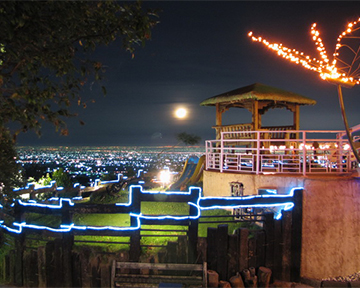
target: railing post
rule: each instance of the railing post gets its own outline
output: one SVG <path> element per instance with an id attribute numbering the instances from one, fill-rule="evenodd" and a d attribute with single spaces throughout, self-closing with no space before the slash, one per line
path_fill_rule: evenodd
<path id="1" fill-rule="evenodd" d="M 223 172 L 223 166 L 224 164 L 223 161 L 224 163 L 223 158 L 223 147 L 224 149 L 223 144 L 224 146 L 223 139 L 223 132 L 221 132 L 220 143 L 220 162 L 219 160 L 220 168 L 220 172 Z"/>
<path id="2" fill-rule="evenodd" d="M 306 143 L 306 132 L 304 132 L 306 131 L 302 132 L 303 136 L 303 175 L 306 176 L 306 160 L 307 156 Z"/>
<path id="3" fill-rule="evenodd" d="M 260 174 L 259 173 L 260 168 L 259 168 L 260 166 L 258 165 L 261 165 L 260 160 L 261 162 L 260 157 L 260 132 L 258 131 L 256 132 L 257 136 L 257 140 L 256 144 L 257 142 L 256 163 L 256 175 Z"/>

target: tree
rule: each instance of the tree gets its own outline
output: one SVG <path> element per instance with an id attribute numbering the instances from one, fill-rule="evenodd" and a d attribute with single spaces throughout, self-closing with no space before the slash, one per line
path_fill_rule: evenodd
<path id="1" fill-rule="evenodd" d="M 66 135 L 67 131 L 63 117 L 74 115 L 69 109 L 72 100 L 85 108 L 86 102 L 81 97 L 79 92 L 87 82 L 101 79 L 103 70 L 102 63 L 90 59 L 89 52 L 94 51 L 97 46 L 109 44 L 120 38 L 125 49 L 133 53 L 136 44 L 143 44 L 151 35 L 151 29 L 157 23 L 154 11 L 143 11 L 139 2 L 121 5 L 118 1 L 48 1 L 12 1 L 0 2 L 0 126 L 2 134 L 7 123 L 14 122 L 18 124 L 13 134 L 33 129 L 40 135 L 41 120 L 52 122 L 60 133 Z"/>
<path id="2" fill-rule="evenodd" d="M 60 168 L 56 170 L 52 173 L 52 179 L 56 181 L 58 187 L 70 187 L 72 183 L 71 184 L 71 180 L 69 174 L 65 172 L 63 168 Z"/>
<path id="3" fill-rule="evenodd" d="M 13 141 L 11 136 L 8 132 L 3 134 L 0 138 L 0 204 L 3 205 L 7 203 L 11 204 L 13 199 L 15 198 L 15 194 L 13 191 L 13 187 L 23 187 L 25 183 L 24 177 L 21 172 L 21 167 L 16 161 L 17 154 L 16 150 L 13 145 Z"/>
<path id="4" fill-rule="evenodd" d="M 86 84 L 101 79 L 104 71 L 102 63 L 91 58 L 90 52 L 100 45 L 108 45 L 118 39 L 122 40 L 122 47 L 133 54 L 136 46 L 151 38 L 151 30 L 157 23 L 157 14 L 153 11 L 143 11 L 140 2 L 133 2 L 129 4 L 122 4 L 117 1 L 0 1 L 0 142 L 5 150 L 3 157 L 8 157 L 8 153 L 16 158 L 15 142 L 11 141 L 9 125 L 13 122 L 11 132 L 14 139 L 18 133 L 32 130 L 41 135 L 41 122 L 46 121 L 55 125 L 57 131 L 64 135 L 68 134 L 64 117 L 75 115 L 70 109 L 70 105 L 75 103 L 86 108 L 87 99 L 82 99 L 80 92 Z M 6 158 L 8 162 L 0 163 L 6 165 L 11 162 L 13 170 L 5 169 L 0 176 L 0 185 L 6 186 L 9 192 L 14 186 L 17 173 L 14 159 Z M 102 91 L 106 93 L 104 86 Z"/>
<path id="5" fill-rule="evenodd" d="M 176 139 L 178 140 L 178 143 L 169 148 L 164 149 L 156 156 L 158 157 L 163 153 L 166 151 L 172 150 L 174 148 L 178 145 L 182 143 L 186 145 L 194 145 L 198 144 L 201 140 L 201 137 L 198 136 L 193 134 L 189 134 L 185 132 L 182 132 L 176 135 Z"/>
<path id="6" fill-rule="evenodd" d="M 186 145 L 195 145 L 199 143 L 201 139 L 199 136 L 191 134 L 185 133 L 187 132 L 184 132 L 177 134 L 177 139 L 181 144 L 181 142 L 185 144 Z"/>

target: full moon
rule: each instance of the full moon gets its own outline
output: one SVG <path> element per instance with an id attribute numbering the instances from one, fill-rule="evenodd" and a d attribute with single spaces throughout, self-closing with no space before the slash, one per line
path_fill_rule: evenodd
<path id="1" fill-rule="evenodd" d="M 185 118 L 187 115 L 187 110 L 184 108 L 177 108 L 179 109 L 175 110 L 175 117 L 181 119 Z"/>

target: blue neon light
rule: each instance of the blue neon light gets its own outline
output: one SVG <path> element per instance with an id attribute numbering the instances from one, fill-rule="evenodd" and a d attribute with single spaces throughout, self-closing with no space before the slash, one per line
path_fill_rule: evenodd
<path id="1" fill-rule="evenodd" d="M 29 200 L 28 202 L 23 202 L 22 200 L 18 200 L 18 203 L 21 205 L 26 206 L 41 207 L 53 209 L 61 209 L 63 206 L 63 202 L 68 202 L 70 206 L 74 206 L 75 204 L 71 199 L 67 198 L 60 198 L 58 204 L 48 204 L 38 203 L 33 200 Z"/>
<path id="2" fill-rule="evenodd" d="M 229 200 L 245 200 L 262 198 L 269 199 L 280 199 L 286 197 L 292 197 L 296 189 L 304 189 L 301 187 L 296 187 L 292 188 L 289 194 L 254 195 L 239 197 L 201 197 L 201 189 L 196 187 L 190 187 L 188 192 L 178 191 L 143 191 L 141 185 L 134 185 L 130 187 L 128 203 L 116 203 L 115 206 L 131 206 L 133 197 L 133 189 L 138 188 L 141 193 L 165 195 L 191 195 L 194 189 L 198 189 L 198 194 L 196 199 L 196 203 L 188 202 L 188 204 L 197 208 L 197 212 L 196 215 L 175 216 L 173 215 L 148 215 L 129 213 L 130 216 L 137 219 L 136 226 L 128 226 L 124 227 L 112 226 L 98 226 L 76 225 L 73 223 L 69 225 L 62 225 L 58 228 L 55 228 L 41 225 L 31 224 L 24 222 L 20 223 L 14 222 L 12 225 L 18 228 L 13 228 L 5 225 L 3 220 L 0 220 L 0 226 L 10 232 L 21 233 L 24 228 L 31 229 L 47 230 L 54 232 L 68 232 L 72 230 L 103 230 L 124 231 L 128 231 L 140 229 L 141 223 L 141 219 L 152 220 L 160 220 L 171 219 L 175 220 L 198 219 L 201 215 L 201 210 L 218 209 L 222 209 L 253 208 L 265 208 L 274 207 L 280 209 L 279 211 L 275 211 L 275 219 L 280 219 L 282 210 L 288 211 L 294 207 L 294 202 L 275 203 L 267 204 L 241 204 L 235 205 L 233 204 L 202 206 L 200 204 L 202 200 Z M 63 198 L 55 198 L 55 197 L 48 200 L 58 201 L 58 204 L 50 204 L 38 203 L 32 199 L 27 202 L 18 199 L 18 203 L 23 206 L 27 206 L 40 207 L 52 209 L 60 209 L 63 207 L 63 203 L 67 202 L 70 206 L 74 206 L 75 204 L 72 200 L 80 197 L 74 197 L 73 199 Z M 272 190 L 268 189 L 271 194 L 275 192 Z"/>

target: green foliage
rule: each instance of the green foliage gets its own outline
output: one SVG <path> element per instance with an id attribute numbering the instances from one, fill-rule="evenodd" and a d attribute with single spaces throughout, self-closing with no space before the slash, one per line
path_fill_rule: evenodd
<path id="1" fill-rule="evenodd" d="M 48 172 L 46 175 L 47 176 L 42 176 L 39 180 L 38 182 L 40 185 L 45 186 L 50 185 L 50 183 L 52 180 Z"/>
<path id="2" fill-rule="evenodd" d="M 2 205 L 7 204 L 11 204 L 13 200 L 16 196 L 12 189 L 19 187 L 23 187 L 25 184 L 24 178 L 21 172 L 21 167 L 16 161 L 17 157 L 17 153 L 14 144 L 14 142 L 9 132 L 5 129 L 0 129 L 1 133 L 0 138 L 0 202 Z"/>
<path id="3" fill-rule="evenodd" d="M 180 142 L 184 143 L 186 145 L 194 145 L 198 144 L 201 140 L 201 138 L 199 136 L 191 134 L 185 133 L 187 132 L 182 132 L 177 135 L 177 140 Z"/>
<path id="4" fill-rule="evenodd" d="M 69 187 L 72 185 L 70 177 L 68 173 L 63 171 L 65 170 L 62 168 L 60 168 L 56 170 L 52 173 L 52 177 L 56 182 L 58 187 Z"/>
<path id="5" fill-rule="evenodd" d="M 127 203 L 128 201 L 128 192 L 122 191 L 120 191 L 115 194 L 111 193 L 110 194 L 108 189 L 105 188 L 100 190 L 92 192 L 89 203 L 100 204 L 104 204 L 123 203 Z"/>
<path id="6" fill-rule="evenodd" d="M 111 1 L 10 1 L 0 2 L 0 112 L 0 126 L 4 127 L 9 123 L 17 123 L 16 134 L 33 128 L 40 135 L 40 121 L 47 121 L 53 123 L 64 136 L 68 133 L 63 117 L 74 115 L 69 108 L 72 101 L 86 108 L 86 102 L 79 94 L 85 83 L 100 80 L 104 71 L 102 63 L 90 59 L 90 52 L 100 45 L 107 45 L 118 39 L 122 40 L 123 48 L 133 53 L 136 45 L 143 44 L 151 37 L 151 30 L 157 22 L 155 13 L 151 11 L 143 11 L 139 2 L 134 2 L 127 4 Z"/>

